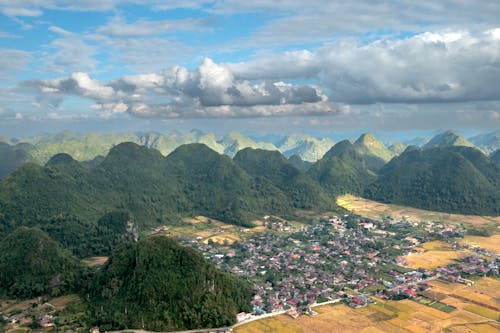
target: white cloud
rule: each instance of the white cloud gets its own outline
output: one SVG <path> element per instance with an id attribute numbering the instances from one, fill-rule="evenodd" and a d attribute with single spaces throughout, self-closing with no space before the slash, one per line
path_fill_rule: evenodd
<path id="1" fill-rule="evenodd" d="M 379 40 L 368 44 L 364 44 L 352 39 L 344 39 L 325 45 L 313 52 L 307 51 L 287 52 L 248 62 L 227 65 L 237 79 L 246 79 L 250 80 L 271 78 L 276 80 L 316 78 L 320 85 L 328 89 L 332 95 L 334 101 L 355 104 L 364 104 L 381 102 L 402 103 L 454 102 L 482 100 L 499 100 L 498 88 L 500 84 L 500 40 L 495 37 L 495 29 L 477 33 L 447 30 L 442 32 L 428 32 L 400 40 Z"/>
<path id="2" fill-rule="evenodd" d="M 55 26 L 51 26 L 47 29 L 50 31 L 62 36 L 71 36 L 72 34 L 72 33 L 62 28 Z"/>
<path id="3" fill-rule="evenodd" d="M 120 37 L 131 37 L 144 36 L 159 35 L 178 31 L 207 29 L 211 24 L 211 20 L 207 19 L 199 19 L 195 18 L 172 20 L 161 20 L 153 21 L 141 20 L 131 23 L 127 23 L 122 17 L 116 16 L 110 20 L 107 24 L 98 28 L 96 32 L 107 36 Z"/>
<path id="4" fill-rule="evenodd" d="M 296 85 L 279 82 L 266 81 L 255 83 L 235 78 L 228 66 L 215 63 L 208 58 L 193 72 L 179 66 L 171 68 L 160 73 L 144 74 L 123 77 L 107 83 L 92 79 L 85 73 L 79 72 L 65 78 L 27 81 L 23 86 L 37 89 L 38 103 L 57 107 L 66 95 L 75 95 L 95 101 L 91 109 L 117 113 L 127 113 L 142 117 L 164 117 L 169 118 L 263 116 L 307 114 L 330 114 L 336 112 L 336 108 L 329 102 L 327 97 L 316 87 L 308 85 Z"/>
<path id="5" fill-rule="evenodd" d="M 5 80 L 9 78 L 14 72 L 20 72 L 24 71 L 27 67 L 32 58 L 31 54 L 25 51 L 12 49 L 0 49 L 0 79 Z"/>
<path id="6" fill-rule="evenodd" d="M 16 17 L 20 16 L 29 17 L 37 17 L 42 15 L 42 11 L 38 9 L 25 8 L 13 7 L 10 7 L 2 9 L 2 13 L 7 16 Z"/>
<path id="7" fill-rule="evenodd" d="M 73 71 L 89 71 L 95 69 L 98 63 L 95 57 L 98 53 L 97 47 L 89 44 L 80 37 L 71 35 L 63 35 L 62 37 L 54 39 L 47 47 L 50 52 L 45 52 L 41 58 L 42 63 L 44 63 L 48 71 L 62 74 Z"/>

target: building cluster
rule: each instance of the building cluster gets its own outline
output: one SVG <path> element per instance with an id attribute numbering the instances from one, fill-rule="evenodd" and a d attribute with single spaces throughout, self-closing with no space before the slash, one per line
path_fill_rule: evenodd
<path id="1" fill-rule="evenodd" d="M 426 282 L 441 276 L 447 279 L 450 274 L 442 270 L 415 270 L 403 267 L 398 262 L 398 258 L 411 252 L 420 243 L 434 239 L 451 240 L 455 237 L 463 236 L 464 230 L 457 226 L 428 222 L 420 223 L 403 220 L 388 220 L 380 221 L 361 219 L 355 216 L 346 215 L 342 217 L 333 216 L 323 219 L 316 223 L 298 228 L 291 227 L 286 221 L 265 217 L 266 225 L 269 231 L 252 236 L 230 247 L 222 247 L 216 244 L 205 244 L 196 240 L 190 240 L 193 245 L 199 249 L 220 268 L 246 278 L 254 284 L 255 295 L 252 301 L 255 314 L 285 311 L 289 312 L 292 316 L 311 311 L 310 305 L 341 299 L 354 308 L 367 305 L 371 300 L 370 296 L 375 294 L 383 298 L 414 297 L 427 287 Z M 478 262 L 476 266 L 471 266 L 472 262 L 465 262 L 458 264 L 460 272 L 465 272 L 472 267 L 477 271 L 487 267 L 498 274 L 498 267 L 489 262 Z M 455 268 L 446 267 L 451 273 Z"/>

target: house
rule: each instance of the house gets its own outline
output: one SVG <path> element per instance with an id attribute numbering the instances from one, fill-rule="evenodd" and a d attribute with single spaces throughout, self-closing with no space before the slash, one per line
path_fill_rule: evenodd
<path id="1" fill-rule="evenodd" d="M 249 313 L 241 312 L 236 315 L 237 322 L 241 322 L 249 319 L 252 316 Z"/>

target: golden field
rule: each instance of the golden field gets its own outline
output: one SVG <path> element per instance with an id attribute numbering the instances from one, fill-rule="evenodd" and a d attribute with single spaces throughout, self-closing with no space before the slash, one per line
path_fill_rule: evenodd
<path id="1" fill-rule="evenodd" d="M 481 333 L 500 332 L 500 324 L 497 317 L 499 312 L 472 302 L 480 302 L 484 301 L 486 305 L 498 304 L 497 300 L 500 296 L 500 279 L 482 278 L 473 286 L 435 281 L 430 282 L 431 290 L 446 296 L 441 302 L 458 308 L 449 313 L 424 305 L 412 300 L 392 301 L 386 301 L 374 298 L 378 302 L 359 309 L 353 309 L 343 304 L 337 305 L 328 305 L 314 308 L 318 315 L 314 317 L 304 315 L 294 319 L 286 315 L 281 315 L 252 322 L 236 327 L 233 331 L 237 333 L 309 333 L 372 333 L 385 332 L 418 333 L 437 332 L 464 333 Z M 457 292 L 468 297 L 471 302 L 453 297 Z"/>
<path id="2" fill-rule="evenodd" d="M 337 197 L 337 205 L 362 216 L 375 219 L 379 219 L 383 216 L 389 216 L 396 218 L 406 217 L 408 220 L 417 222 L 424 221 L 435 221 L 453 223 L 462 223 L 476 226 L 495 225 L 500 225 L 500 217 L 474 216 L 469 215 L 453 214 L 429 211 L 421 209 L 397 205 L 380 203 L 378 202 L 351 195 L 345 195 Z"/>
<path id="3" fill-rule="evenodd" d="M 489 251 L 497 255 L 500 255 L 500 234 L 497 234 L 489 237 L 473 236 L 466 236 L 463 241 L 467 244 L 472 245 L 476 245 Z"/>
<path id="4" fill-rule="evenodd" d="M 466 250 L 457 251 L 452 248 L 450 244 L 440 241 L 433 241 L 422 244 L 419 248 L 426 252 L 416 253 L 412 253 L 406 256 L 406 265 L 412 268 L 434 269 L 441 266 L 446 266 L 454 263 L 454 260 L 462 258 L 470 254 L 470 251 Z"/>

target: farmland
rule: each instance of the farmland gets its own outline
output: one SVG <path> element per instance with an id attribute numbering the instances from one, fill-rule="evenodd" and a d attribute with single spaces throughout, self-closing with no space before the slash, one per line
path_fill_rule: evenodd
<path id="1" fill-rule="evenodd" d="M 480 333 L 499 332 L 500 328 L 498 321 L 499 312 L 486 306 L 498 306 L 500 283 L 499 279 L 481 278 L 472 286 L 468 286 L 437 281 L 430 282 L 432 287 L 429 294 L 441 296 L 442 300 L 436 304 L 446 304 L 455 308 L 427 305 L 412 300 L 390 301 L 373 298 L 378 302 L 356 310 L 343 304 L 322 306 L 316 308 L 317 316 L 304 316 L 294 319 L 285 315 L 281 315 L 252 322 L 236 328 L 234 332 L 240 333 L 269 332 L 284 333 L 307 332 L 363 332 L 405 332 L 418 333 L 429 332 Z M 428 304 L 433 304 L 433 299 L 428 299 Z M 459 300 L 453 296 L 463 295 Z M 484 305 L 476 304 L 484 301 Z M 481 294 L 484 298 L 478 298 Z"/>
<path id="2" fill-rule="evenodd" d="M 500 254 L 500 234 L 497 234 L 489 237 L 473 236 L 466 236 L 463 241 L 467 244 L 470 245 L 475 245 L 490 251 L 498 255 Z"/>
<path id="3" fill-rule="evenodd" d="M 467 250 L 461 250 L 459 251 L 452 248 L 450 244 L 440 241 L 425 242 L 419 249 L 423 252 L 412 253 L 406 256 L 406 265 L 413 268 L 434 269 L 441 266 L 446 266 L 452 264 L 456 259 L 463 258 L 471 253 Z"/>
<path id="4" fill-rule="evenodd" d="M 422 221 L 429 221 L 453 223 L 461 223 L 476 227 L 495 227 L 500 225 L 500 217 L 475 216 L 435 212 L 409 207 L 390 204 L 386 204 L 350 195 L 344 195 L 337 198 L 337 204 L 346 209 L 362 216 L 375 219 L 380 219 L 381 217 L 390 216 L 394 218 L 399 218 L 404 217 L 411 221 L 419 222 Z"/>

